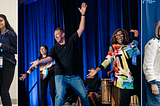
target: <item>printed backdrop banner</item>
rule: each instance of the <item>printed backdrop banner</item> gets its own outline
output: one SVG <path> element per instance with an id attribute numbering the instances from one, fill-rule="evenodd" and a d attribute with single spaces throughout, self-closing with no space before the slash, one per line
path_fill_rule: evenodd
<path id="1" fill-rule="evenodd" d="M 160 10 L 159 6 L 160 4 L 160 0 L 142 0 L 142 50 L 141 48 L 142 52 L 142 57 L 144 57 L 144 52 L 145 52 L 144 48 L 147 42 L 155 36 L 155 32 L 154 34 L 155 28 L 157 24 L 160 20 Z M 145 106 L 146 102 L 147 102 L 146 97 L 146 92 L 145 81 L 145 77 L 143 73 L 142 75 L 142 102 L 143 104 L 141 105 Z"/>
<path id="2" fill-rule="evenodd" d="M 159 6 L 160 4 L 160 0 L 142 0 L 142 51 L 144 54 L 144 48 L 146 44 L 150 39 L 154 37 L 154 33 L 156 25 L 160 20 L 160 10 Z"/>

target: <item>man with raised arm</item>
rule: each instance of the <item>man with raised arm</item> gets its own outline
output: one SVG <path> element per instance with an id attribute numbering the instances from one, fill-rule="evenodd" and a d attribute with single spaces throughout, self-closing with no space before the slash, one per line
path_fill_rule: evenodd
<path id="1" fill-rule="evenodd" d="M 55 100 L 55 106 L 63 106 L 63 102 L 65 97 L 65 91 L 67 86 L 70 86 L 79 96 L 81 98 L 82 106 L 89 106 L 88 98 L 86 93 L 84 85 L 82 80 L 79 76 L 76 71 L 78 71 L 78 62 L 76 56 L 77 51 L 76 49 L 78 41 L 78 40 L 81 36 L 83 31 L 84 31 L 85 25 L 85 14 L 87 6 L 86 3 L 82 3 L 81 8 L 78 8 L 81 14 L 81 19 L 80 23 L 79 28 L 68 40 L 65 40 L 65 33 L 63 29 L 59 28 L 55 29 L 54 35 L 55 39 L 58 42 L 53 46 L 51 47 L 49 55 L 47 58 L 37 61 L 32 62 L 33 65 L 30 68 L 34 67 L 42 63 L 46 63 L 55 59 L 56 62 L 55 67 L 55 80 L 56 88 L 57 92 Z"/>

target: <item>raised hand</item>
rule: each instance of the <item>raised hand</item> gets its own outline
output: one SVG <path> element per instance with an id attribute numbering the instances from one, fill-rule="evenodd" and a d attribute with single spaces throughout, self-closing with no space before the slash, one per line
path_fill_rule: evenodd
<path id="1" fill-rule="evenodd" d="M 84 1 L 81 5 L 81 8 L 78 8 L 81 14 L 84 15 L 85 15 L 86 10 L 87 6 L 85 2 Z"/>
<path id="2" fill-rule="evenodd" d="M 19 77 L 19 80 L 23 80 L 23 82 L 26 77 L 26 74 L 20 74 L 23 76 Z"/>
<path id="3" fill-rule="evenodd" d="M 132 29 L 129 31 L 134 33 L 134 37 L 138 37 L 138 33 L 139 35 L 138 30 L 134 30 Z"/>

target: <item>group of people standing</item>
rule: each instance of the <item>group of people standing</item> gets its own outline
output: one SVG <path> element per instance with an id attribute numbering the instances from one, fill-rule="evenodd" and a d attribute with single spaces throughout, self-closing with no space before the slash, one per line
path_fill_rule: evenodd
<path id="1" fill-rule="evenodd" d="M 20 80 L 24 80 L 26 76 L 27 75 L 28 75 L 33 71 L 36 66 L 40 66 L 40 72 L 42 76 L 41 78 L 41 89 L 42 98 L 45 98 L 46 95 L 42 92 L 46 92 L 46 86 L 48 82 L 48 81 L 52 80 L 50 85 L 51 87 L 49 88 L 53 88 L 54 86 L 52 82 L 55 81 L 56 93 L 55 102 L 55 106 L 62 106 L 65 97 L 66 91 L 65 91 L 68 86 L 70 86 L 76 93 L 79 97 L 80 97 L 82 106 L 89 106 L 88 96 L 87 95 L 84 84 L 82 80 L 77 73 L 78 69 L 77 57 L 77 53 L 76 49 L 78 40 L 81 36 L 85 28 L 85 14 L 87 6 L 86 3 L 82 3 L 81 8 L 78 8 L 81 14 L 81 19 L 80 23 L 79 28 L 67 41 L 65 38 L 65 32 L 63 29 L 59 28 L 55 29 L 54 33 L 54 37 L 57 42 L 56 44 L 51 47 L 49 54 L 48 53 L 48 48 L 46 49 L 44 45 L 41 46 L 40 51 L 40 56 L 36 61 L 32 62 L 32 65 L 27 72 L 20 77 Z M 131 40 L 129 34 L 126 30 L 122 29 L 117 29 L 113 34 L 111 40 L 111 44 L 112 44 L 109 48 L 108 54 L 105 59 L 101 64 L 100 66 L 95 69 L 92 68 L 87 76 L 89 77 L 87 78 L 94 78 L 94 75 L 99 71 L 105 68 L 112 62 L 114 63 L 113 67 L 113 71 L 115 76 L 114 85 L 119 88 L 120 88 L 120 93 L 121 97 L 120 102 L 120 106 L 129 106 L 130 101 L 130 97 L 135 94 L 140 95 L 140 92 L 135 92 L 134 85 L 137 83 L 133 81 L 139 81 L 140 79 L 136 80 L 136 79 L 135 66 L 137 66 L 137 60 L 136 58 L 140 55 L 140 51 L 138 47 L 138 34 L 139 34 L 137 30 L 131 30 L 134 34 L 133 40 Z M 93 95 L 95 95 L 99 88 L 100 84 L 96 84 L 94 85 L 99 85 L 95 91 L 89 91 L 90 96 L 93 103 L 95 106 Z M 53 94 L 51 89 L 49 94 L 53 95 L 52 97 L 53 103 L 54 105 L 54 92 Z M 48 64 L 53 64 L 49 67 L 44 69 L 43 66 L 41 70 L 41 66 L 50 65 Z M 42 100 L 42 102 L 43 106 L 47 105 L 46 104 L 46 100 Z M 53 71 L 54 69 L 54 64 L 51 62 L 55 62 L 55 72 Z M 53 80 L 52 75 L 55 76 L 55 80 Z M 85 85 L 87 84 L 87 80 L 85 80 Z M 100 81 L 99 79 L 96 80 Z M 139 71 L 140 73 L 140 68 Z M 48 73 L 47 75 L 45 74 Z M 140 87 L 139 90 L 140 91 Z"/>
<path id="2" fill-rule="evenodd" d="M 81 19 L 80 23 L 79 28 L 67 41 L 65 38 L 65 31 L 60 28 L 55 29 L 54 33 L 54 37 L 57 43 L 51 47 L 50 52 L 48 52 L 48 48 L 45 44 L 40 46 L 40 55 L 38 59 L 32 63 L 32 65 L 25 74 L 21 74 L 20 80 L 24 80 L 35 68 L 37 66 L 39 66 L 40 72 L 41 95 L 42 99 L 42 106 L 47 106 L 46 98 L 48 82 L 49 82 L 50 94 L 52 98 L 53 105 L 58 106 L 62 106 L 65 97 L 66 91 L 65 91 L 68 86 L 72 88 L 79 97 L 80 97 L 82 106 L 89 106 L 89 103 L 87 93 L 89 94 L 92 101 L 95 106 L 95 96 L 99 89 L 100 85 L 100 78 L 94 77 L 96 73 L 105 68 L 113 61 L 113 67 L 114 79 L 114 85 L 120 89 L 120 102 L 119 106 L 129 106 L 130 102 L 130 97 L 136 94 L 140 101 L 141 88 L 141 84 L 138 83 L 141 81 L 141 77 L 136 74 L 140 73 L 141 67 L 140 69 L 139 64 L 140 50 L 138 44 L 138 30 L 131 29 L 130 32 L 134 33 L 132 41 L 129 34 L 125 29 L 119 29 L 115 30 L 112 36 L 111 41 L 111 45 L 109 49 L 108 53 L 103 62 L 96 68 L 92 68 L 89 70 L 88 78 L 83 82 L 77 73 L 78 69 L 77 54 L 76 48 L 77 46 L 78 40 L 81 36 L 85 28 L 85 14 L 87 6 L 86 3 L 82 3 L 81 8 L 78 8 L 81 14 Z M 1 35 L 0 44 L 0 93 L 3 105 L 6 106 L 11 106 L 11 101 L 9 93 L 9 89 L 13 79 L 16 62 L 14 54 L 18 53 L 17 52 L 17 38 L 16 34 L 13 29 L 10 25 L 5 15 L 0 14 L 0 31 Z M 160 67 L 159 63 L 160 51 L 159 52 L 160 44 L 159 40 L 160 38 L 160 22 L 159 22 L 155 31 L 155 37 L 146 44 L 144 62 L 143 66 L 147 81 L 147 92 L 148 106 L 157 106 L 160 104 L 159 95 L 160 84 L 159 71 Z M 86 93 L 85 86 L 88 85 L 90 89 Z M 55 87 L 57 92 L 55 98 Z M 94 81 L 98 81 L 94 83 Z"/>

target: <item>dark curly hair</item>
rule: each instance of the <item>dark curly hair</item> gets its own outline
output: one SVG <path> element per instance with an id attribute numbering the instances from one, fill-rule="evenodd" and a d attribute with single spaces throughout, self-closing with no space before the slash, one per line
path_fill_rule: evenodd
<path id="1" fill-rule="evenodd" d="M 128 32 L 124 29 L 119 29 L 121 28 L 118 29 L 115 31 L 114 32 L 111 39 L 111 44 L 117 44 L 118 43 L 116 39 L 115 34 L 117 34 L 118 31 L 121 31 L 124 37 L 124 39 L 122 43 L 126 45 L 131 42 L 131 39 Z"/>

